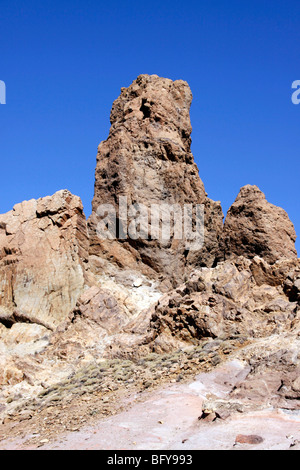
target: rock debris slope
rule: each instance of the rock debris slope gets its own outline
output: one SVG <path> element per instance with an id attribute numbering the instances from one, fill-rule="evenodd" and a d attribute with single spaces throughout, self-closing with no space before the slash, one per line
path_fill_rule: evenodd
<path id="1" fill-rule="evenodd" d="M 229 419 L 232 414 L 273 407 L 295 413 L 299 410 L 300 345 L 300 264 L 295 247 L 295 230 L 285 211 L 271 204 L 256 186 L 244 186 L 229 210 L 224 223 L 221 205 L 207 196 L 191 151 L 191 127 L 189 113 L 192 97 L 188 84 L 181 80 L 173 81 L 153 75 L 141 75 L 112 103 L 110 136 L 99 145 L 91 216 L 86 220 L 80 199 L 64 190 L 43 198 L 17 204 L 11 212 L 0 216 L 0 415 L 4 429 L 0 437 L 31 434 L 33 426 L 49 437 L 64 431 L 70 422 L 81 425 L 83 409 L 89 417 L 116 414 L 123 400 L 133 402 L 136 393 L 171 382 L 180 382 L 200 373 L 216 370 L 229 360 L 242 365 L 245 374 L 234 386 L 226 396 L 213 398 L 215 383 L 211 382 L 211 394 L 199 416 L 212 427 L 217 419 Z M 150 219 L 144 219 L 139 226 L 140 236 L 133 238 L 123 236 L 129 226 L 120 207 L 120 198 L 126 198 L 127 205 L 140 204 L 150 210 L 151 205 L 201 205 L 204 209 L 204 244 L 192 250 L 172 232 L 169 241 L 149 235 Z M 99 208 L 108 203 L 116 212 L 116 237 L 111 239 L 98 238 Z M 37 438 L 31 437 L 31 443 L 38 443 Z"/>

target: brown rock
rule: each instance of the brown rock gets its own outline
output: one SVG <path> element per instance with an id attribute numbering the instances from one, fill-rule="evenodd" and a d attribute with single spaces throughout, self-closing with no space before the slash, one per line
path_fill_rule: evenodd
<path id="1" fill-rule="evenodd" d="M 66 317 L 75 304 L 83 289 L 85 278 L 85 269 L 88 253 L 88 235 L 81 200 L 65 190 L 61 190 L 53 195 L 36 200 L 26 201 L 16 205 L 12 211 L 0 216 L 0 320 L 5 326 L 10 327 L 17 322 L 36 323 L 51 329 Z"/>
<path id="2" fill-rule="evenodd" d="M 276 347 L 272 346 L 268 352 L 268 337 L 265 342 L 266 352 L 262 352 L 261 347 L 253 348 L 250 362 L 251 366 L 251 370 L 247 377 L 239 383 L 229 396 L 233 399 L 250 401 L 253 406 L 274 406 L 274 408 L 295 409 L 299 409 L 299 404 L 300 388 L 297 390 L 299 383 L 300 362 L 298 356 L 298 338 L 291 336 L 284 341 L 284 335 L 280 340 L 279 336 L 275 342 Z M 284 349 L 285 345 L 290 349 Z"/>
<path id="3" fill-rule="evenodd" d="M 258 255 L 271 265 L 282 258 L 297 258 L 297 253 L 295 247 L 296 236 L 293 224 L 289 219 L 287 214 L 284 210 L 269 203 L 257 186 L 248 185 L 242 187 L 235 201 L 229 210 L 225 220 L 221 246 L 221 258 L 229 259 L 233 257 L 242 255 L 251 259 Z"/>
<path id="4" fill-rule="evenodd" d="M 292 278 L 299 266 L 298 259 L 293 263 L 294 269 L 290 271 L 291 263 L 279 263 L 276 270 L 273 265 L 263 264 L 265 272 L 270 274 L 264 278 L 272 280 L 269 286 L 267 282 L 261 283 L 262 278 L 253 268 L 253 263 L 245 258 L 241 257 L 234 259 L 219 263 L 215 268 L 203 268 L 195 270 L 191 273 L 189 280 L 161 297 L 154 307 L 151 307 L 145 315 L 135 320 L 135 324 L 130 324 L 131 332 L 145 333 L 143 344 L 148 343 L 151 348 L 157 352 L 168 351 L 179 348 L 188 343 L 193 344 L 204 338 L 230 338 L 235 335 L 246 338 L 265 337 L 277 331 L 290 329 L 297 320 L 298 307 L 295 299 L 290 299 L 284 291 L 284 273 Z"/>
<path id="5" fill-rule="evenodd" d="M 284 291 L 291 301 L 297 301 L 299 305 L 300 303 L 300 267 L 298 262 L 298 266 L 291 268 L 288 274 L 285 278 L 284 283 Z"/>
<path id="6" fill-rule="evenodd" d="M 192 131 L 189 114 L 192 95 L 188 84 L 181 80 L 173 81 L 153 75 L 141 75 L 127 88 L 123 88 L 120 97 L 114 102 L 111 113 L 111 127 L 108 139 L 99 145 L 97 161 L 94 197 L 92 207 L 93 211 L 89 221 L 89 228 L 91 236 L 91 254 L 105 257 L 123 268 L 136 269 L 149 276 L 156 277 L 165 276 L 177 284 L 192 265 L 205 266 L 213 266 L 218 250 L 218 241 L 222 228 L 223 213 L 219 202 L 210 201 L 207 197 L 190 149 Z M 119 196 L 127 196 L 127 206 L 137 203 L 148 207 L 152 204 L 178 204 L 182 209 L 184 204 L 204 204 L 205 222 L 204 245 L 202 249 L 195 251 L 187 249 L 183 240 L 177 240 L 171 233 L 171 239 L 166 242 L 143 236 L 135 240 L 129 238 L 122 240 L 100 240 L 97 236 L 97 226 L 99 219 L 96 214 L 99 205 L 106 203 L 115 207 L 119 220 L 119 226 L 124 230 L 125 225 L 119 211 Z M 149 231 L 146 223 L 142 228 Z"/>
<path id="7" fill-rule="evenodd" d="M 263 442 L 264 440 L 261 436 L 255 435 L 247 435 L 239 434 L 238 436 L 237 434 L 235 441 L 236 443 L 247 444 L 258 444 Z"/>
<path id="8" fill-rule="evenodd" d="M 293 381 L 292 386 L 293 391 L 298 392 L 300 392 L 300 376 L 299 376 Z"/>
<path id="9" fill-rule="evenodd" d="M 99 355 L 103 356 L 106 348 L 110 351 L 112 339 L 122 333 L 124 328 L 130 320 L 130 312 L 123 303 L 123 299 L 102 287 L 93 286 L 86 289 L 77 301 L 76 306 L 70 313 L 68 319 L 60 324 L 51 336 L 50 340 L 50 344 L 46 352 L 48 357 L 56 356 L 67 361 L 73 360 L 78 357 L 89 356 L 88 348 L 91 348 L 92 354 L 96 343 Z"/>
<path id="10" fill-rule="evenodd" d="M 299 270 L 299 262 L 297 258 L 289 259 L 280 259 L 275 263 L 271 265 L 261 258 L 257 256 L 251 260 L 250 268 L 255 280 L 256 284 L 259 286 L 266 284 L 270 286 L 277 286 L 281 285 L 286 284 L 286 292 L 289 292 L 289 296 L 293 296 L 294 284 L 296 280 L 297 274 Z M 289 281 L 290 283 L 290 287 L 288 287 Z"/>
<path id="11" fill-rule="evenodd" d="M 216 420 L 217 418 L 217 416 L 215 412 L 208 410 L 204 410 L 200 418 L 206 422 L 212 422 Z"/>
<path id="12" fill-rule="evenodd" d="M 118 303 L 116 299 L 108 290 L 94 286 L 93 286 L 82 294 L 82 295 L 78 301 L 75 309 L 71 312 L 70 317 L 72 323 L 79 320 L 88 320 L 100 326 L 109 333 L 112 334 L 119 332 L 128 322 L 128 318 L 123 308 Z"/>
<path id="13" fill-rule="evenodd" d="M 228 213 L 223 231 L 221 206 L 207 197 L 191 152 L 191 129 L 189 111 L 192 95 L 186 82 L 142 75 L 127 88 L 122 89 L 120 97 L 114 102 L 111 114 L 111 129 L 107 140 L 100 144 L 97 162 L 93 211 L 87 226 L 80 199 L 66 191 L 60 191 L 52 196 L 19 204 L 10 212 L 0 216 L 0 411 L 14 417 L 12 410 L 23 409 L 24 401 L 35 396 L 44 408 L 62 398 L 62 383 L 64 398 L 71 400 L 73 388 L 77 396 L 97 390 L 116 391 L 138 385 L 143 389 L 158 385 L 162 380 L 183 381 L 187 374 L 217 368 L 202 417 L 207 422 L 224 419 L 233 413 L 270 407 L 292 410 L 299 409 L 300 385 L 299 339 L 300 335 L 300 263 L 294 247 L 295 235 L 293 226 L 285 212 L 267 202 L 262 192 L 255 186 L 244 186 Z M 168 205 L 200 204 L 204 206 L 204 245 L 196 250 L 187 248 L 184 240 L 171 236 L 170 240 L 163 241 L 154 237 L 120 238 L 125 222 L 118 206 L 121 196 L 127 198 L 127 204 Z M 97 233 L 99 205 L 106 203 L 115 208 L 117 217 L 117 240 L 101 240 Z M 260 444 L 264 439 L 256 435 L 237 435 L 236 443 Z M 222 363 L 231 359 L 236 375 L 220 374 Z M 149 221 L 141 221 L 139 231 L 149 230 Z M 221 386 L 222 396 L 212 393 L 214 385 Z M 19 420 L 27 420 L 32 415 L 25 410 Z M 111 407 L 102 411 L 107 415 Z"/>

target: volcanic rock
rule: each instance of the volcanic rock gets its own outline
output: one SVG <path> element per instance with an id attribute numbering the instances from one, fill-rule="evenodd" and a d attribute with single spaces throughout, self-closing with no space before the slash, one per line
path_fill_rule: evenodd
<path id="1" fill-rule="evenodd" d="M 126 330 L 137 334 L 137 349 L 147 344 L 150 349 L 159 352 L 166 352 L 192 344 L 198 344 L 202 339 L 209 338 L 226 340 L 233 337 L 238 337 L 245 341 L 254 338 L 265 337 L 283 331 L 291 330 L 299 320 L 300 304 L 295 297 L 289 297 L 290 292 L 296 292 L 297 278 L 300 260 L 296 259 L 287 266 L 285 262 L 279 264 L 277 271 L 272 271 L 273 266 L 265 264 L 266 271 L 273 272 L 272 284 L 256 282 L 253 266 L 257 266 L 259 257 L 252 261 L 242 257 L 232 259 L 218 264 L 215 268 L 202 268 L 192 271 L 188 281 L 162 296 L 157 303 L 135 321 L 127 325 Z M 276 272 L 280 273 L 279 278 L 284 275 L 284 265 L 286 269 L 284 281 L 275 283 Z M 119 346 L 120 350 L 126 350 L 126 344 L 121 341 Z"/>
<path id="2" fill-rule="evenodd" d="M 91 240 L 90 254 L 105 257 L 119 266 L 137 270 L 151 277 L 167 277 L 176 285 L 190 270 L 191 266 L 213 266 L 218 252 L 223 215 L 220 203 L 208 199 L 191 152 L 191 128 L 189 112 L 192 99 L 192 94 L 187 83 L 181 80 L 173 81 L 153 75 L 141 75 L 127 88 L 122 88 L 120 97 L 114 102 L 111 113 L 111 128 L 107 140 L 101 143 L 98 150 L 94 196 L 92 206 L 92 214 L 89 220 L 89 229 Z M 120 196 L 127 198 L 127 206 L 141 204 L 150 208 L 150 204 L 167 205 L 178 205 L 183 210 L 183 204 L 203 205 L 204 213 L 204 246 L 192 251 L 183 239 L 176 239 L 172 232 L 170 239 L 166 241 L 153 237 L 146 222 L 142 228 L 138 238 L 134 239 L 126 234 L 125 220 L 119 209 Z M 97 212 L 102 204 L 111 204 L 116 210 L 118 235 L 123 234 L 125 239 L 100 239 L 97 235 L 97 226 L 99 219 Z"/>
<path id="3" fill-rule="evenodd" d="M 15 206 L 12 211 L 0 216 L 0 286 L 1 290 L 0 307 L 0 322 L 9 328 L 16 323 L 38 324 L 50 330 L 66 318 L 83 290 L 88 252 L 88 243 L 86 223 L 81 200 L 66 190 L 62 190 L 53 195 L 36 200 L 26 201 Z"/>
<path id="4" fill-rule="evenodd" d="M 241 255 L 251 259 L 258 255 L 271 265 L 280 259 L 285 259 L 297 258 L 297 253 L 295 247 L 296 236 L 294 227 L 287 214 L 284 210 L 268 202 L 263 194 L 257 186 L 246 185 L 242 187 L 235 201 L 230 208 L 225 219 L 221 245 L 221 254 L 220 258 L 230 259 L 233 257 Z"/>
<path id="5" fill-rule="evenodd" d="M 48 428 L 53 435 L 70 427 L 75 412 L 82 423 L 101 409 L 102 416 L 117 411 L 116 403 L 123 396 L 126 406 L 144 393 L 167 382 L 176 385 L 177 393 L 188 377 L 200 374 L 188 387 L 198 395 L 193 424 L 201 409 L 205 410 L 205 430 L 234 413 L 244 414 L 250 410 L 281 409 L 291 413 L 300 409 L 300 263 L 295 248 L 295 230 L 285 211 L 267 202 L 263 193 L 255 186 L 244 186 L 228 212 L 224 226 L 221 206 L 207 197 L 191 152 L 191 127 L 189 113 L 192 97 L 188 84 L 181 80 L 173 81 L 155 76 L 141 75 L 127 88 L 123 88 L 111 110 L 111 127 L 108 139 L 99 145 L 92 213 L 87 223 L 80 199 L 65 190 L 37 200 L 25 201 L 0 218 L 0 419 L 5 429 L 0 436 L 19 433 L 18 427 L 35 422 L 42 433 Z M 156 231 L 149 233 L 152 220 L 137 216 L 142 204 L 149 212 L 153 205 L 160 208 L 159 219 L 168 214 L 168 209 L 200 206 L 204 213 L 203 243 L 196 247 L 174 234 L 182 221 L 180 211 L 176 212 L 170 238 L 162 239 Z M 237 443 L 262 444 L 260 436 L 241 427 L 231 434 Z M 110 238 L 100 237 L 99 225 L 104 217 L 109 229 L 116 229 Z M 120 204 L 125 199 L 127 208 L 136 209 L 127 216 Z M 136 236 L 132 236 L 132 222 L 136 221 Z M 69 429 L 78 430 L 78 422 Z M 190 439 L 180 441 L 187 446 Z M 54 425 L 54 414 L 59 420 Z"/>
<path id="6" fill-rule="evenodd" d="M 263 442 L 264 439 L 260 436 L 256 435 L 246 435 L 240 434 L 236 436 L 235 443 L 248 444 L 257 444 Z"/>

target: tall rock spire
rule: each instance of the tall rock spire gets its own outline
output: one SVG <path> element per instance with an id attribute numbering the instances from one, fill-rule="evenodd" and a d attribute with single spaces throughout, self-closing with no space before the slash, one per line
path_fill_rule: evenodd
<path id="1" fill-rule="evenodd" d="M 189 112 L 192 99 L 192 94 L 187 82 L 180 80 L 173 81 L 153 75 L 141 75 L 127 88 L 122 88 L 120 96 L 114 101 L 111 113 L 111 128 L 108 138 L 99 145 L 95 178 L 95 191 L 89 223 L 91 242 L 91 255 L 105 256 L 122 267 L 130 267 L 152 276 L 164 275 L 176 284 L 194 265 L 213 266 L 218 249 L 218 241 L 222 228 L 223 213 L 219 202 L 215 202 L 208 199 L 191 151 L 191 126 Z M 182 240 L 171 238 L 167 244 L 153 239 L 100 240 L 96 232 L 98 220 L 96 213 L 101 204 L 112 204 L 116 209 L 119 219 L 118 223 L 122 225 L 122 218 L 118 211 L 120 196 L 126 197 L 128 205 L 142 204 L 148 207 L 152 204 L 183 205 L 188 204 L 203 205 L 205 213 L 204 245 L 198 250 L 188 250 Z"/>

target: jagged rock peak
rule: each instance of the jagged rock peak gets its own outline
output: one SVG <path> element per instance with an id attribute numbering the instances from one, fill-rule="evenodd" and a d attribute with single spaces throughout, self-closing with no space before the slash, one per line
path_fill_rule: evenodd
<path id="1" fill-rule="evenodd" d="M 297 252 L 295 248 L 296 233 L 294 227 L 287 214 L 283 209 L 272 204 L 267 201 L 264 193 L 256 185 L 247 185 L 242 187 L 235 201 L 230 208 L 225 221 L 222 238 L 222 250 L 225 260 L 240 255 L 251 258 L 257 255 L 272 264 L 281 259 L 297 258 Z"/>
<path id="2" fill-rule="evenodd" d="M 111 128 L 108 138 L 100 144 L 98 149 L 93 210 L 96 211 L 98 204 L 116 200 L 116 196 L 123 194 L 130 197 L 130 201 L 135 201 L 142 203 L 153 201 L 181 202 L 183 196 L 190 201 L 189 186 L 191 186 L 197 201 L 206 199 L 204 186 L 198 175 L 198 169 L 194 162 L 190 147 L 191 141 L 190 135 L 192 130 L 189 113 L 192 96 L 191 91 L 187 83 L 181 80 L 174 81 L 154 75 L 141 75 L 127 88 L 122 88 L 120 96 L 113 103 L 111 114 Z M 174 174 L 179 167 L 181 175 Z M 175 185 L 170 192 L 170 185 Z"/>
<path id="3" fill-rule="evenodd" d="M 223 213 L 219 202 L 215 202 L 208 199 L 190 148 L 192 131 L 189 113 L 192 98 L 192 94 L 188 84 L 182 80 L 174 81 L 154 75 L 141 75 L 127 88 L 122 88 L 120 96 L 113 103 L 111 114 L 111 128 L 108 138 L 99 145 L 95 178 L 95 189 L 92 207 L 92 214 L 89 220 L 91 247 L 90 255 L 103 256 L 114 261 L 121 267 L 129 267 L 141 271 L 147 275 L 161 275 L 180 279 L 189 269 L 191 265 L 211 266 L 215 261 L 219 246 L 219 238 L 222 228 Z M 97 219 L 97 210 L 99 205 L 107 203 L 114 205 L 118 214 L 118 204 L 120 196 L 126 196 L 129 205 L 136 203 L 145 205 L 149 208 L 150 204 L 178 204 L 182 207 L 186 204 L 203 204 L 205 208 L 205 225 L 204 244 L 201 250 L 189 254 L 182 241 L 171 239 L 169 244 L 162 244 L 152 239 L 124 240 L 99 240 L 96 235 Z M 123 227 L 122 216 L 117 219 Z"/>
<path id="4" fill-rule="evenodd" d="M 120 95 L 113 104 L 110 118 L 113 132 L 121 124 L 128 128 L 137 138 L 147 127 L 147 133 L 149 133 L 149 138 L 154 137 L 167 139 L 170 133 L 169 137 L 174 141 L 174 132 L 177 132 L 177 143 L 181 145 L 187 153 L 190 149 L 190 135 L 192 131 L 190 120 L 189 112 L 192 99 L 192 94 L 188 83 L 182 80 L 171 81 L 170 79 L 158 77 L 157 75 L 144 75 L 139 76 L 128 88 L 122 88 Z M 161 135 L 162 128 L 164 134 Z"/>

